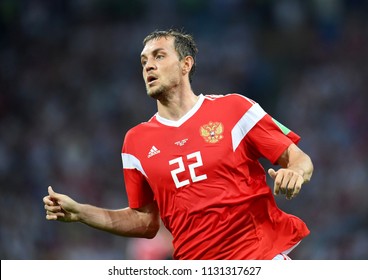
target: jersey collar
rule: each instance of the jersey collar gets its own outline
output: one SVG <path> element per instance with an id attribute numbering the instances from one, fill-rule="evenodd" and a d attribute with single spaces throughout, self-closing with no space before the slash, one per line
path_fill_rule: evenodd
<path id="1" fill-rule="evenodd" d="M 198 110 L 201 106 L 204 100 L 204 95 L 200 93 L 198 101 L 195 104 L 192 109 L 187 112 L 183 117 L 176 121 L 167 119 L 162 117 L 158 115 L 158 113 L 155 114 L 156 120 L 160 123 L 167 126 L 178 127 L 180 126 L 193 116 Z"/>

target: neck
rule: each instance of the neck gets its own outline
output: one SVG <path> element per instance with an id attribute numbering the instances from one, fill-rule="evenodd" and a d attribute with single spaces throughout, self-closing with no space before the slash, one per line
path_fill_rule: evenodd
<path id="1" fill-rule="evenodd" d="M 158 100 L 157 102 L 158 110 L 158 114 L 162 117 L 167 119 L 176 121 L 183 117 L 187 112 L 191 110 L 198 100 L 200 98 L 190 89 L 179 92 L 176 92 L 172 94 L 166 95 L 165 100 Z"/>

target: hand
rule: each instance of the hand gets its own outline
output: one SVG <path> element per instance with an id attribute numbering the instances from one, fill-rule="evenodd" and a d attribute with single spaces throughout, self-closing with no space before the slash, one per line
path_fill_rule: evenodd
<path id="1" fill-rule="evenodd" d="M 291 199 L 295 197 L 300 192 L 302 184 L 304 183 L 304 179 L 302 175 L 298 173 L 298 172 L 291 169 L 283 168 L 279 169 L 277 172 L 273 169 L 271 167 L 268 171 L 268 172 L 272 179 L 274 179 L 274 194 L 277 195 L 280 193 L 285 194 L 287 199 Z"/>
<path id="2" fill-rule="evenodd" d="M 48 187 L 48 195 L 43 198 L 44 206 L 46 213 L 46 220 L 57 220 L 65 222 L 71 222 L 78 221 L 78 213 L 77 209 L 79 205 L 76 201 L 65 195 L 54 192 L 51 186 Z"/>

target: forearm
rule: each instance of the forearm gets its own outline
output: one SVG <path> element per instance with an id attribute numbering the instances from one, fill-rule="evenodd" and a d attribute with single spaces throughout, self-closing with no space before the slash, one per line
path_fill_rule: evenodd
<path id="1" fill-rule="evenodd" d="M 136 237 L 153 238 L 156 234 L 159 227 L 159 219 L 157 213 L 145 212 L 141 212 L 134 209 L 128 208 L 113 210 L 106 209 L 87 204 L 80 204 L 78 208 L 78 220 L 83 223 L 94 228 L 122 236 L 129 237 Z"/>
<path id="2" fill-rule="evenodd" d="M 293 170 L 297 172 L 303 177 L 304 181 L 305 182 L 309 182 L 313 173 L 313 168 L 314 170 L 313 164 L 310 157 L 301 150 L 295 145 L 291 145 L 288 149 L 288 158 L 284 163 L 286 168 Z"/>

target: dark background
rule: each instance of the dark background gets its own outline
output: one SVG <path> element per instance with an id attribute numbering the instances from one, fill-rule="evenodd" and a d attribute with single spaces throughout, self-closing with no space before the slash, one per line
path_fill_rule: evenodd
<path id="1" fill-rule="evenodd" d="M 69 194 L 78 201 L 108 208 L 119 208 L 127 206 L 121 166 L 120 152 L 124 135 L 129 128 L 149 118 L 156 110 L 155 102 L 146 96 L 139 59 L 143 38 L 154 29 L 181 28 L 194 35 L 198 45 L 197 72 L 193 82 L 193 90 L 198 94 L 238 92 L 258 101 L 267 112 L 303 137 L 299 145 L 314 159 L 315 171 L 311 182 L 303 188 L 299 196 L 291 201 L 277 197 L 281 209 L 301 217 L 309 226 L 311 233 L 291 255 L 295 259 L 368 259 L 368 253 L 368 128 L 367 108 L 368 102 L 368 3 L 362 0 L 286 0 L 274 1 L 208 0 L 202 1 L 190 0 L 168 1 L 120 0 L 26 1 L 0 0 L 0 220 L 0 259 L 123 259 L 144 258 L 143 253 L 150 249 L 163 254 L 147 255 L 156 258 L 165 257 L 164 234 L 150 241 L 122 238 L 98 231 L 81 224 L 68 224 L 46 221 L 42 199 L 47 193 L 47 186 L 52 185 L 55 191 Z"/>

